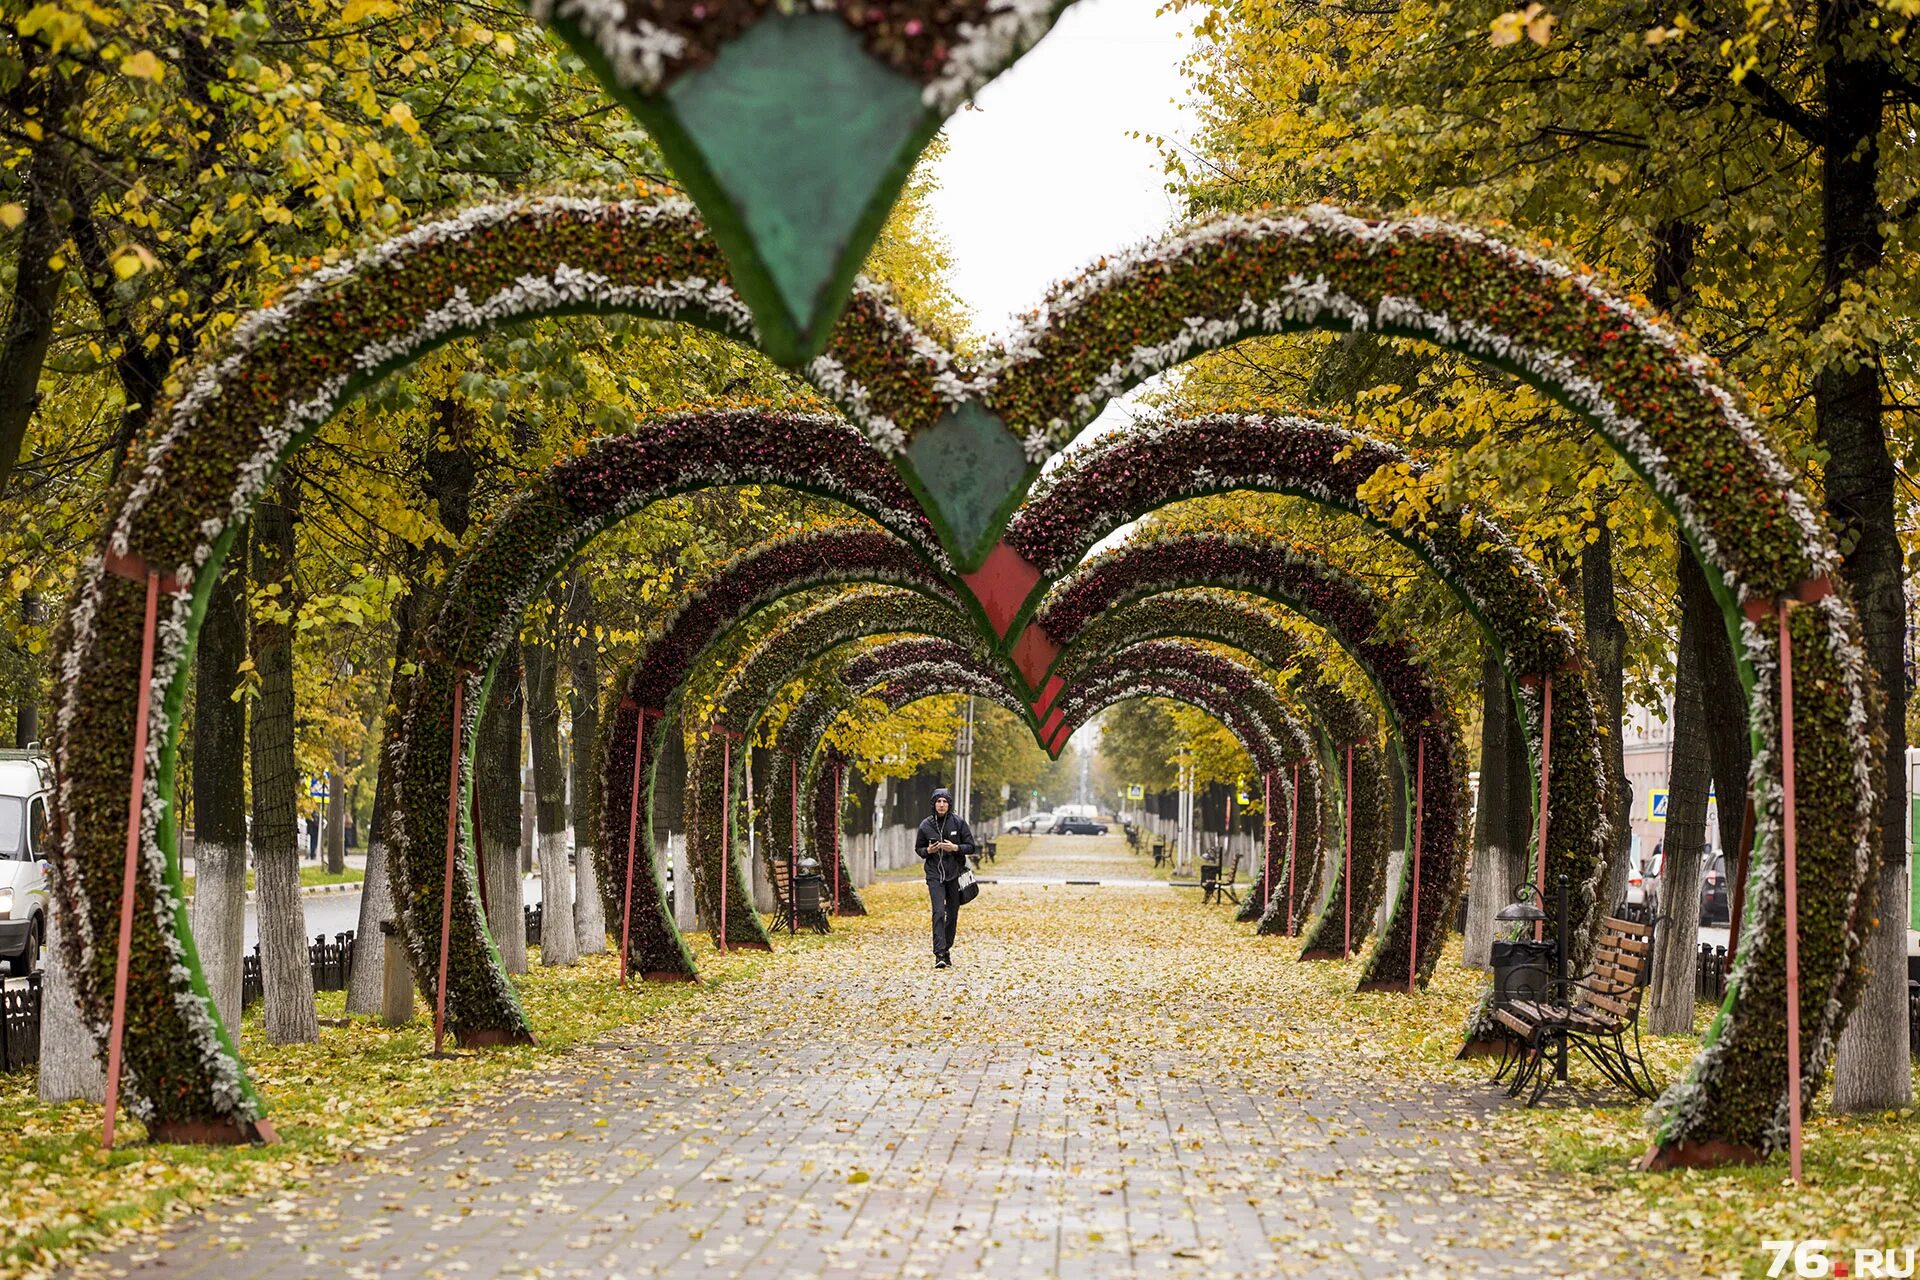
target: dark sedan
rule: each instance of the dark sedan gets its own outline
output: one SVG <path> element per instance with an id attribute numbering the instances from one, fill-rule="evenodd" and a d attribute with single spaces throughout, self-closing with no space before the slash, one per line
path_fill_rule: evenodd
<path id="1" fill-rule="evenodd" d="M 1108 827 L 1104 824 L 1091 819 L 1070 817 L 1057 820 L 1051 828 L 1050 834 L 1061 835 L 1104 835 L 1108 833 Z"/>

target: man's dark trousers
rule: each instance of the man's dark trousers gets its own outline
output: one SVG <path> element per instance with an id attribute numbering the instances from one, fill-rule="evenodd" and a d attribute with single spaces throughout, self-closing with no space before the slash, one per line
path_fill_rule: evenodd
<path id="1" fill-rule="evenodd" d="M 944 958 L 949 954 L 954 940 L 960 903 L 960 884 L 958 879 L 939 879 L 939 868 L 930 866 L 927 878 L 931 907 L 933 952 L 936 959 Z"/>

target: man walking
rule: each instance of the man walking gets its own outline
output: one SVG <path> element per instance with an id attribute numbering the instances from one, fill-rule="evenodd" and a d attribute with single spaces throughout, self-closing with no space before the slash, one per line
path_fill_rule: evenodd
<path id="1" fill-rule="evenodd" d="M 974 852 L 974 838 L 966 821 L 953 813 L 951 794 L 946 788 L 934 791 L 934 814 L 921 822 L 916 839 L 916 851 L 922 859 L 931 903 L 933 949 L 936 969 L 951 968 L 950 953 L 956 931 L 961 889 L 959 878 L 968 866 L 968 856 Z"/>

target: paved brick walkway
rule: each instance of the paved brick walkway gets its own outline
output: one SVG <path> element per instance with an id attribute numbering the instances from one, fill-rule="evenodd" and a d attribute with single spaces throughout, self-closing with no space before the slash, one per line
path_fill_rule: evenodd
<path id="1" fill-rule="evenodd" d="M 1591 1222 L 1581 1191 L 1545 1191 L 1524 1154 L 1479 1132 L 1498 1094 L 1458 1078 L 1411 1078 L 1356 1046 L 1342 1027 L 1299 1023 L 1298 967 L 1184 893 L 1002 884 L 963 914 L 954 972 L 927 970 L 923 892 L 907 885 L 876 888 L 877 914 L 818 951 L 790 954 L 755 978 L 712 993 L 501 1098 L 493 1114 L 447 1122 L 279 1201 L 218 1209 L 86 1269 L 155 1277 L 714 1277 L 1149 1276 L 1622 1276 L 1674 1274 L 1672 1262 Z M 1023 869 L 1043 872 L 1048 850 L 1036 846 Z"/>

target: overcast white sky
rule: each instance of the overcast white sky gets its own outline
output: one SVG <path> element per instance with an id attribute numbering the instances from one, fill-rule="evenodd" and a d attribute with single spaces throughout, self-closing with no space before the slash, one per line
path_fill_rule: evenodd
<path id="1" fill-rule="evenodd" d="M 1048 285 L 1104 254 L 1162 231 L 1174 218 L 1154 146 L 1130 132 L 1186 137 L 1189 131 L 1178 64 L 1188 46 L 1184 19 L 1154 15 L 1158 0 L 1078 0 L 1043 40 L 946 123 L 950 149 L 940 166 L 933 212 L 955 255 L 955 292 L 972 308 L 979 333 L 1006 334 L 1013 313 L 1036 306 Z"/>

